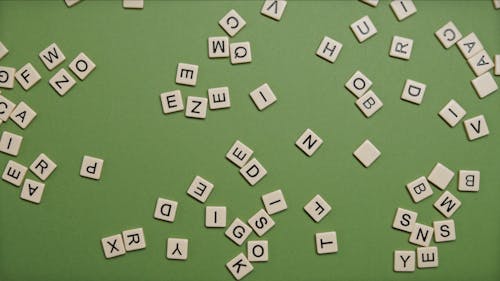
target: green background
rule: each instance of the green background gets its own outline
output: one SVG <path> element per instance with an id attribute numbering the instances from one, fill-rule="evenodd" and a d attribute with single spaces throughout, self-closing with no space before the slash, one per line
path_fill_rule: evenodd
<path id="1" fill-rule="evenodd" d="M 0 181 L 0 280 L 234 280 L 224 264 L 246 248 L 237 246 L 223 235 L 225 229 L 204 228 L 204 205 L 225 205 L 228 209 L 228 226 L 236 216 L 245 221 L 262 207 L 260 196 L 281 187 L 289 209 L 273 216 L 276 226 L 262 238 L 269 240 L 270 260 L 266 263 L 254 263 L 255 270 L 244 280 L 500 280 L 500 174 L 499 169 L 500 93 L 479 100 L 469 81 L 475 76 L 456 46 L 445 51 L 433 33 L 451 19 L 464 35 L 475 32 L 491 56 L 500 52 L 500 11 L 493 8 L 492 1 L 416 1 L 418 13 L 399 23 L 385 0 L 375 8 L 357 1 L 290 1 L 279 23 L 260 14 L 263 1 L 146 1 L 144 10 L 124 10 L 120 1 L 84 1 L 70 9 L 61 1 L 0 1 L 0 6 L 0 40 L 11 50 L 0 65 L 18 68 L 30 61 L 42 76 L 42 80 L 26 93 L 17 82 L 13 90 L 2 89 L 2 95 L 16 102 L 25 101 L 39 114 L 29 127 L 23 131 L 10 120 L 0 128 L 25 137 L 18 157 L 0 154 L 1 170 L 10 158 L 27 166 L 43 151 L 59 166 L 48 179 L 40 206 L 20 199 L 20 189 Z M 456 176 L 447 188 L 462 201 L 462 206 L 452 217 L 456 222 L 457 241 L 439 244 L 439 267 L 398 274 L 393 271 L 393 250 L 417 248 L 408 242 L 409 234 L 390 228 L 397 207 L 418 211 L 418 222 L 429 225 L 444 218 L 432 205 L 443 191 L 434 188 L 434 196 L 415 205 L 404 186 L 417 177 L 427 175 L 438 160 L 456 172 L 460 169 L 481 170 L 481 189 L 479 193 L 458 193 Z M 188 119 L 181 112 L 168 115 L 162 113 L 159 94 L 180 88 L 185 99 L 189 96 L 206 96 L 208 88 L 229 86 L 232 108 L 208 112 L 206 120 Z M 233 7 L 248 23 L 230 42 L 251 41 L 253 62 L 242 65 L 231 65 L 227 59 L 207 59 L 207 37 L 226 35 L 217 22 Z M 97 69 L 62 98 L 50 87 L 47 80 L 83 50 L 97 64 Z M 436 113 L 453 97 L 467 110 L 466 119 L 484 113 L 491 135 L 472 142 L 468 141 L 462 123 L 451 129 Z M 269 174 L 253 188 L 247 184 L 235 166 L 223 157 L 237 138 L 250 147 Z M 373 89 L 385 106 L 367 120 L 354 104 L 356 98 L 342 86 L 358 68 L 374 82 Z M 143 226 L 148 248 L 106 261 L 102 253 L 100 238 Z M 321 194 L 334 208 L 319 224 L 312 221 L 302 208 L 315 194 Z M 195 174 L 214 182 L 215 189 L 203 205 L 185 194 Z M 314 232 L 337 231 L 339 253 L 319 256 L 315 253 Z M 332 65 L 314 54 L 324 34 L 344 44 L 338 60 Z M 105 159 L 102 178 L 98 182 L 78 176 L 83 154 Z M 414 39 L 414 48 L 409 62 L 387 56 L 393 34 Z M 180 202 L 175 223 L 161 222 L 152 217 L 158 196 Z M 267 81 L 279 100 L 270 107 L 259 113 L 248 93 Z M 189 238 L 189 257 L 187 261 L 166 260 L 165 247 L 167 237 Z M 310 159 L 293 143 L 309 127 L 326 141 Z M 428 84 L 422 105 L 418 106 L 399 99 L 407 78 Z M 351 154 L 367 138 L 383 153 L 380 158 L 367 170 Z M 66 56 L 66 61 L 50 73 L 38 58 L 38 53 L 55 41 Z M 197 87 L 175 85 L 175 71 L 178 62 L 200 65 Z M 379 32 L 360 45 L 348 25 L 368 14 Z M 37 179 L 29 171 L 27 178 Z"/>

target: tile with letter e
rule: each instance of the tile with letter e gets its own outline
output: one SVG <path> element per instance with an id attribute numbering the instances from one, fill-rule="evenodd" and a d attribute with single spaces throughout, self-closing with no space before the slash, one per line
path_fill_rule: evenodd
<path id="1" fill-rule="evenodd" d="M 104 254 L 107 259 L 112 258 L 126 254 L 126 252 L 121 234 L 117 234 L 112 236 L 106 237 L 101 239 L 102 249 L 103 247 Z"/>
<path id="2" fill-rule="evenodd" d="M 438 248 L 436 247 L 418 247 L 417 250 L 417 267 L 420 268 L 431 268 L 438 267 L 439 263 L 438 252 Z"/>
<path id="3" fill-rule="evenodd" d="M 222 109 L 226 108 L 230 108 L 231 105 L 230 100 L 229 88 L 227 87 L 219 87 L 217 88 L 212 88 L 208 89 L 208 93 L 209 107 L 212 110 Z"/>
<path id="4" fill-rule="evenodd" d="M 178 84 L 191 86 L 195 86 L 197 82 L 198 71 L 199 67 L 198 65 L 183 63 L 178 63 L 176 75 L 176 83 Z"/>
<path id="5" fill-rule="evenodd" d="M 81 167 L 80 172 L 80 176 L 93 179 L 96 180 L 100 180 L 104 161 L 105 160 L 85 155 L 83 158 Z"/>
<path id="6" fill-rule="evenodd" d="M 316 246 L 316 250 L 317 254 L 326 254 L 339 252 L 338 251 L 337 236 L 335 231 L 331 231 L 333 232 L 327 232 L 317 233 L 315 234 Z"/>
<path id="7" fill-rule="evenodd" d="M 240 168 L 241 168 L 246 164 L 253 154 L 253 150 L 238 140 L 237 139 L 226 155 L 226 158 Z"/>
<path id="8" fill-rule="evenodd" d="M 26 175 L 27 169 L 26 167 L 12 160 L 9 160 L 6 165 L 2 176 L 2 179 L 12 184 L 17 187 L 19 187 L 24 179 L 25 175 Z"/>
<path id="9" fill-rule="evenodd" d="M 181 91 L 179 90 L 175 90 L 173 91 L 167 92 L 160 94 L 160 98 L 163 111 L 164 114 L 167 114 L 182 111 L 184 110 L 184 106 Z"/>
<path id="10" fill-rule="evenodd" d="M 170 222 L 174 222 L 175 219 L 178 202 L 171 200 L 162 198 L 158 198 L 157 201 L 155 208 L 154 214 L 154 218 L 165 221 Z"/>
<path id="11" fill-rule="evenodd" d="M 316 222 L 320 221 L 331 211 L 332 207 L 318 194 L 304 206 L 304 209 L 309 216 Z"/>
<path id="12" fill-rule="evenodd" d="M 304 132 L 299 138 L 296 142 L 295 145 L 299 148 L 308 156 L 312 156 L 321 145 L 322 145 L 323 141 L 318 135 L 314 133 L 311 129 L 307 128 Z"/>
<path id="13" fill-rule="evenodd" d="M 45 184 L 40 182 L 35 181 L 30 179 L 26 179 L 24 182 L 21 192 L 20 197 L 24 200 L 39 204 L 41 201 L 45 186 Z"/>
<path id="14" fill-rule="evenodd" d="M 207 199 L 214 187 L 212 183 L 205 179 L 199 176 L 196 176 L 188 189 L 187 193 L 192 197 L 202 203 L 206 202 Z"/>

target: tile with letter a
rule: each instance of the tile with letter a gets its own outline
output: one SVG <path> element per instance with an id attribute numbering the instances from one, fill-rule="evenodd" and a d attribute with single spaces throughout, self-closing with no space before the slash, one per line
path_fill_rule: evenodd
<path id="1" fill-rule="evenodd" d="M 136 229 L 132 229 L 126 230 L 122 232 L 123 240 L 125 247 L 126 251 L 133 251 L 142 249 L 146 248 L 146 242 L 145 240 L 143 228 L 134 228 Z"/>
<path id="2" fill-rule="evenodd" d="M 31 63 L 28 63 L 25 65 L 17 71 L 15 75 L 16 79 L 21 86 L 22 86 L 24 90 L 28 90 L 41 80 L 41 76 L 33 66 Z"/>
<path id="3" fill-rule="evenodd" d="M 243 244 L 243 243 L 251 233 L 253 229 L 246 224 L 240 219 L 239 218 L 235 218 L 235 219 L 225 232 L 225 236 L 227 237 L 239 246 Z"/>
<path id="4" fill-rule="evenodd" d="M 112 236 L 111 236 L 101 239 L 102 249 L 103 247 L 104 254 L 107 259 L 112 258 L 126 254 L 126 252 L 121 234 L 117 234 Z"/>
<path id="5" fill-rule="evenodd" d="M 467 59 L 471 58 L 473 56 L 483 49 L 483 45 L 482 44 L 474 32 L 472 32 L 457 42 L 457 45 L 461 52 L 463 56 Z"/>
<path id="6" fill-rule="evenodd" d="M 381 153 L 369 140 L 365 140 L 353 153 L 353 154 L 359 161 L 363 166 L 367 168 L 370 166 L 380 157 Z"/>
<path id="7" fill-rule="evenodd" d="M 408 210 L 402 208 L 398 208 L 394 219 L 392 227 L 396 229 L 411 233 L 412 232 L 418 216 L 418 213 Z"/>
<path id="8" fill-rule="evenodd" d="M 6 121 L 9 119 L 10 115 L 15 108 L 16 106 L 17 105 L 5 97 L 1 95 L 0 96 L 0 120 L 5 122 Z M 0 75 L 0 81 L 1 79 L 1 73 Z"/>
<path id="9" fill-rule="evenodd" d="M 309 216 L 316 222 L 320 221 L 330 212 L 332 208 L 320 195 L 316 195 L 315 197 L 304 206 L 304 209 Z"/>
<path id="10" fill-rule="evenodd" d="M 445 191 L 438 200 L 434 203 L 434 207 L 447 218 L 451 217 L 460 207 L 461 205 L 461 201 L 448 191 Z"/>
<path id="11" fill-rule="evenodd" d="M 24 102 L 20 102 L 11 113 L 10 115 L 10 119 L 14 121 L 20 128 L 24 129 L 28 127 L 32 122 L 37 115 L 37 113 L 29 106 L 25 103 Z"/>
<path id="12" fill-rule="evenodd" d="M 171 200 L 162 198 L 158 198 L 157 201 L 155 208 L 154 214 L 154 218 L 165 221 L 170 222 L 174 222 L 175 219 L 178 202 Z"/>
<path id="13" fill-rule="evenodd" d="M 31 172 L 35 174 L 38 178 L 44 181 L 50 176 L 57 167 L 57 166 L 48 156 L 43 153 L 41 153 L 34 161 L 29 168 Z"/>
<path id="14" fill-rule="evenodd" d="M 398 20 L 399 21 L 401 21 L 416 13 L 417 11 L 415 5 L 412 0 L 392 0 L 390 4 L 391 8 Z"/>
<path id="15" fill-rule="evenodd" d="M 45 186 L 43 183 L 28 179 L 25 179 L 23 187 L 20 196 L 20 198 L 24 199 L 24 200 L 39 204 L 41 201 Z"/>
<path id="16" fill-rule="evenodd" d="M 316 52 L 316 55 L 330 62 L 331 63 L 335 62 L 343 46 L 342 44 L 327 36 L 324 36 Z"/>
<path id="17" fill-rule="evenodd" d="M 304 131 L 304 132 L 299 138 L 296 142 L 295 145 L 299 148 L 308 156 L 312 156 L 321 145 L 322 145 L 323 141 L 321 138 L 310 129 L 309 128 Z"/>
<path id="18" fill-rule="evenodd" d="M 466 114 L 466 112 L 456 101 L 452 99 L 443 108 L 439 113 L 439 116 L 451 127 L 455 127 Z"/>
<path id="19" fill-rule="evenodd" d="M 263 5 L 261 10 L 261 14 L 266 16 L 277 21 L 280 21 L 287 4 L 287 0 L 266 0 Z"/>
<path id="20" fill-rule="evenodd" d="M 49 83 L 52 87 L 60 96 L 64 96 L 76 83 L 76 82 L 72 76 L 63 68 L 62 67 L 49 81 Z"/>
<path id="21" fill-rule="evenodd" d="M 350 25 L 350 27 L 352 31 L 356 37 L 359 42 L 361 43 L 365 41 L 376 34 L 377 30 L 370 18 L 367 16 L 365 16 Z"/>
<path id="22" fill-rule="evenodd" d="M 47 68 L 48 70 L 52 70 L 62 63 L 66 59 L 63 53 L 60 49 L 56 43 L 53 43 L 50 45 L 45 49 L 39 53 L 39 56 L 42 61 Z"/>
<path id="23" fill-rule="evenodd" d="M 3 132 L 0 139 L 0 151 L 9 155 L 13 156 L 17 156 L 19 152 L 23 139 L 23 137 L 19 135 L 11 133 L 7 131 L 3 131 Z"/>
<path id="24" fill-rule="evenodd" d="M 78 55 L 69 65 L 70 70 L 81 80 L 85 80 L 86 78 L 96 67 L 95 63 L 84 53 L 82 52 L 78 54 Z"/>
<path id="25" fill-rule="evenodd" d="M 489 130 L 484 115 L 480 115 L 466 120 L 464 122 L 465 129 L 467 133 L 468 139 L 472 141 L 486 136 L 489 135 Z"/>
<path id="26" fill-rule="evenodd" d="M 485 72 L 485 73 L 478 77 L 472 80 L 471 82 L 477 94 L 480 98 L 483 98 L 497 91 L 498 90 L 498 86 L 495 80 L 491 74 L 490 72 Z"/>
<path id="27" fill-rule="evenodd" d="M 251 92 L 250 95 L 251 98 L 259 110 L 260 111 L 264 110 L 266 108 L 274 103 L 277 99 L 275 95 L 267 83 L 264 83 L 256 89 Z"/>
<path id="28" fill-rule="evenodd" d="M 285 210 L 287 209 L 287 204 L 281 190 L 277 190 L 272 192 L 262 195 L 262 200 L 265 207 L 266 211 L 269 215 L 272 215 Z"/>
<path id="29" fill-rule="evenodd" d="M 233 37 L 234 36 L 246 25 L 246 21 L 233 9 L 232 8 L 219 22 L 219 24 L 229 36 Z"/>
<path id="30" fill-rule="evenodd" d="M 482 50 L 478 52 L 478 53 L 467 60 L 469 65 L 477 77 L 487 72 L 494 67 L 494 63 L 493 61 L 485 50 Z"/>
<path id="31" fill-rule="evenodd" d="M 357 106 L 367 118 L 369 118 L 379 110 L 383 107 L 383 103 L 378 97 L 372 90 L 368 90 L 365 94 L 358 99 L 355 102 Z"/>
<path id="32" fill-rule="evenodd" d="M 24 179 L 25 176 L 28 168 L 12 160 L 9 160 L 7 163 L 2 176 L 2 179 L 14 185 L 15 186 L 19 187 Z"/>
<path id="33" fill-rule="evenodd" d="M 411 272 L 415 271 L 415 251 L 407 251 L 398 250 L 394 251 L 394 271 L 397 272 Z"/>
<path id="34" fill-rule="evenodd" d="M 236 280 L 240 280 L 247 275 L 252 271 L 253 271 L 253 267 L 249 260 L 247 259 L 243 253 L 240 253 L 226 264 L 226 267 L 230 272 Z"/>
<path id="35" fill-rule="evenodd" d="M 459 41 L 462 37 L 462 35 L 458 29 L 452 21 L 450 21 L 447 23 L 435 32 L 435 35 L 441 43 L 445 49 L 449 48 Z"/>

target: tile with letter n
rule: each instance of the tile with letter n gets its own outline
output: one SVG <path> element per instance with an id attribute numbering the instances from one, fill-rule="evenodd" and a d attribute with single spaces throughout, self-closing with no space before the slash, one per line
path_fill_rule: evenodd
<path id="1" fill-rule="evenodd" d="M 295 145 L 300 149 L 308 156 L 312 156 L 321 145 L 322 145 L 323 141 L 319 136 L 310 129 L 309 128 L 304 131 L 304 132 L 299 138 L 296 142 Z"/>

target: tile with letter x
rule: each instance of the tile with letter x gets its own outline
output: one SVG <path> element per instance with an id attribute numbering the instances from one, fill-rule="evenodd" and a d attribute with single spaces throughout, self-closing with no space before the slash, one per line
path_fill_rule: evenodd
<path id="1" fill-rule="evenodd" d="M 126 253 L 125 247 L 122 239 L 122 235 L 121 234 L 117 234 L 112 236 L 106 237 L 102 239 L 101 240 L 102 247 L 106 258 L 112 258 L 123 255 Z"/>

